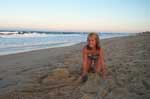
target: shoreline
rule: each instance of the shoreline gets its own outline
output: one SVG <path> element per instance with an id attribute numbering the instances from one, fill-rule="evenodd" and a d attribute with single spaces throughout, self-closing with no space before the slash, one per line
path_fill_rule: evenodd
<path id="1" fill-rule="evenodd" d="M 33 51 L 20 53 L 16 54 L 6 55 L 0 56 L 0 98 L 5 99 L 20 98 L 27 99 L 25 98 L 32 99 L 32 98 L 45 99 L 49 98 L 56 99 L 85 99 L 82 97 L 86 94 L 79 89 L 85 85 L 76 82 L 79 77 L 82 64 L 82 55 L 81 50 L 85 43 L 81 43 L 74 45 L 65 47 L 55 48 L 51 48 Z M 118 37 L 106 39 L 101 40 L 101 44 L 104 51 L 104 56 L 107 67 L 109 72 L 111 72 L 113 79 L 111 80 L 115 83 L 111 86 L 115 86 L 110 93 L 109 90 L 104 98 L 115 99 L 119 99 L 119 97 L 126 97 L 125 99 L 131 98 L 133 99 L 140 98 L 144 98 L 148 99 L 150 96 L 148 93 L 150 92 L 150 72 L 149 74 L 150 66 L 149 68 L 150 63 L 149 42 L 150 36 L 140 35 L 135 35 L 137 36 L 132 36 Z M 116 92 L 121 89 L 120 93 Z M 65 70 L 56 70 L 58 69 L 63 69 Z M 88 85 L 91 86 L 93 85 Z"/>
<path id="2" fill-rule="evenodd" d="M 15 54 L 20 54 L 26 52 L 36 51 L 41 50 L 55 48 L 59 48 L 63 47 L 72 46 L 80 43 L 69 43 L 71 44 L 58 45 L 48 46 L 50 47 L 46 46 L 48 47 L 33 49 L 35 48 L 31 49 L 33 48 L 27 50 L 17 51 L 11 52 L 7 52 L 0 54 L 0 56 L 10 55 Z M 47 45 L 47 44 L 46 43 L 46 45 Z M 43 46 L 44 46 L 44 45 L 43 44 Z"/>
<path id="3" fill-rule="evenodd" d="M 11 47 L 6 49 L 7 48 L 1 49 L 0 50 L 2 50 L 2 53 L 1 51 L 0 56 L 8 55 L 21 53 L 26 52 L 28 52 L 33 51 L 46 49 L 53 48 L 65 47 L 74 45 L 82 43 L 83 42 L 77 42 L 79 43 L 75 42 L 77 43 L 74 42 L 70 43 L 62 43 L 48 44 L 44 44 L 29 46 L 22 46 L 22 48 L 16 47 L 14 46 L 12 49 Z M 125 34 L 127 35 L 123 34 L 125 35 L 115 36 L 116 35 L 109 37 L 102 37 L 101 40 L 106 39 L 112 38 L 121 37 L 129 36 L 136 35 L 135 33 L 133 34 Z M 12 50 L 9 50 L 10 49 Z M 5 51 L 6 50 L 8 51 Z"/>

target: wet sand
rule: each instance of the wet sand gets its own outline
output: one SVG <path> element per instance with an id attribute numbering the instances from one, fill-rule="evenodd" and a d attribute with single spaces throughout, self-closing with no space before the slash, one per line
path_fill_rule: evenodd
<path id="1" fill-rule="evenodd" d="M 95 74 L 89 74 L 89 80 L 85 83 L 79 83 L 78 81 L 82 64 L 82 59 L 81 50 L 85 43 L 81 43 L 73 46 L 57 48 L 53 48 L 22 53 L 2 56 L 0 56 L 0 99 L 121 99 L 150 99 L 150 55 L 150 45 L 149 47 L 150 39 L 150 35 L 139 35 L 135 36 L 119 37 L 109 39 L 101 40 L 101 44 L 104 50 L 105 61 L 108 69 L 108 74 L 113 77 L 108 79 L 103 80 Z"/>

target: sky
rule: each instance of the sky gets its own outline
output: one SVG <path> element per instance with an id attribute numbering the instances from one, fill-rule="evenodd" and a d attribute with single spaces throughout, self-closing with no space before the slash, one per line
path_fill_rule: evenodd
<path id="1" fill-rule="evenodd" d="M 0 29 L 28 29 L 39 30 L 60 31 L 70 31 L 91 32 L 91 31 L 98 32 L 135 32 L 150 31 L 150 0 L 0 0 Z"/>

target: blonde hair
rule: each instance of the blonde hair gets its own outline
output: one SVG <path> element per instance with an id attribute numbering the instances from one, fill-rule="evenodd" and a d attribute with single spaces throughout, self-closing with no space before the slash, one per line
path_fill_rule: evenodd
<path id="1" fill-rule="evenodd" d="M 100 49 L 101 48 L 100 44 L 100 40 L 99 36 L 96 32 L 92 32 L 88 34 L 87 41 L 88 41 L 91 36 L 95 36 L 96 38 L 96 49 Z M 88 46 L 87 44 L 87 48 L 90 49 L 92 49 Z"/>

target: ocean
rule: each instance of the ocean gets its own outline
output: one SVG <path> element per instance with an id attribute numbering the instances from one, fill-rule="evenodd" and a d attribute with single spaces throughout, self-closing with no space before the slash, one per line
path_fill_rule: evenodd
<path id="1" fill-rule="evenodd" d="M 78 32 L 19 32 L 21 31 L 10 32 L 6 31 L 8 32 L 0 32 L 0 55 L 5 55 L 17 53 L 30 51 L 35 50 L 50 48 L 61 47 L 69 46 L 80 43 L 81 42 L 86 42 L 87 37 L 88 33 Z M 99 33 L 100 39 L 103 39 L 115 37 L 126 36 L 130 35 L 130 33 Z"/>

